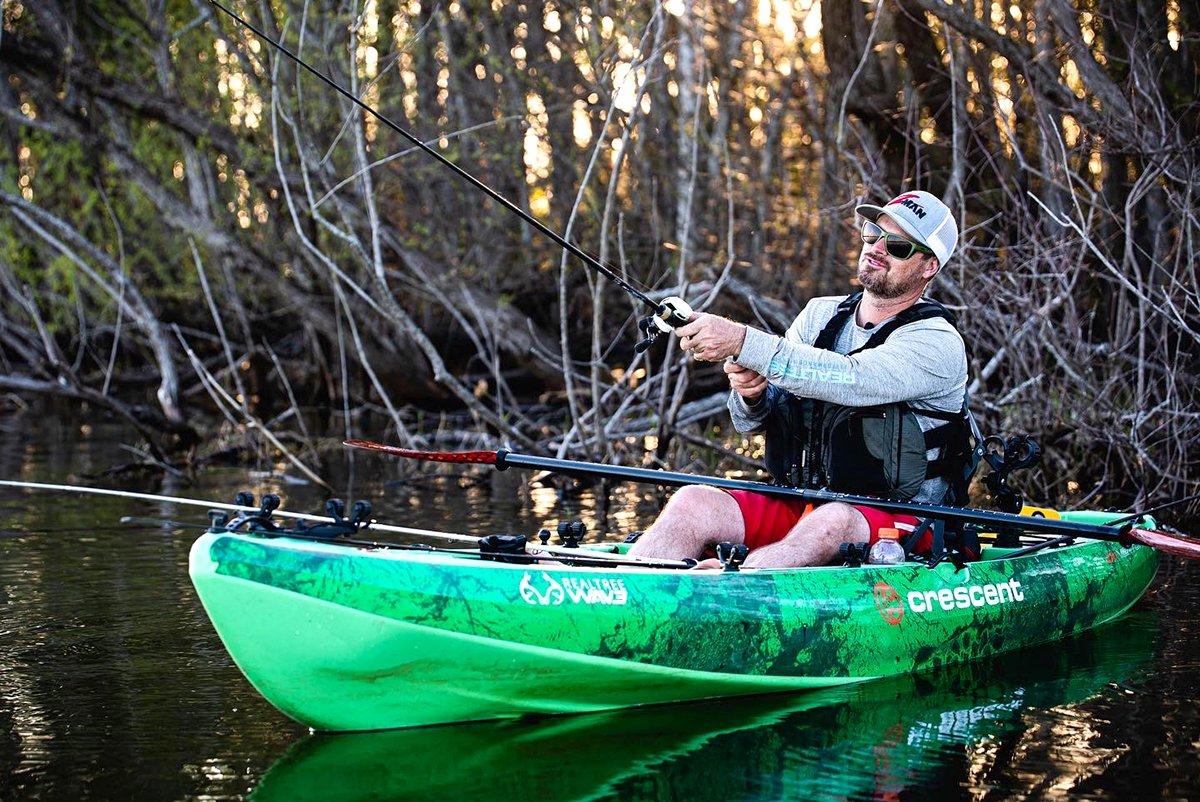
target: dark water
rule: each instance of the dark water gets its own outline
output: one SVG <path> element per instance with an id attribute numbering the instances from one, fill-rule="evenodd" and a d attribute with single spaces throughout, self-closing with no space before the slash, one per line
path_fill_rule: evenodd
<path id="1" fill-rule="evenodd" d="M 400 799 L 626 799 L 671 800 L 1017 798 L 1200 799 L 1200 638 L 1198 568 L 1165 558 L 1150 595 L 1121 621 L 1066 643 L 930 676 L 905 677 L 832 692 L 562 718 L 533 723 L 484 724 L 366 735 L 313 736 L 262 701 L 235 669 L 200 608 L 185 571 L 193 531 L 170 526 L 131 528 L 117 523 L 122 514 L 201 522 L 203 509 L 109 498 L 0 490 L 0 799 L 152 799 L 359 800 Z M 472 481 L 398 482 L 398 467 L 361 457 L 332 469 L 339 492 L 375 502 L 379 519 L 414 526 L 478 533 L 536 530 L 543 522 L 575 515 L 615 533 L 646 523 L 654 510 L 653 498 L 627 488 L 604 511 L 590 495 L 560 506 L 552 489 L 528 487 L 516 471 Z M 60 482 L 128 460 L 118 428 L 96 423 L 85 437 L 78 426 L 49 416 L 0 419 L 0 478 Z M 104 479 L 104 486 L 228 501 L 240 489 L 281 491 L 289 508 L 318 508 L 324 493 L 277 476 L 230 468 L 209 471 L 192 483 L 156 477 Z"/>

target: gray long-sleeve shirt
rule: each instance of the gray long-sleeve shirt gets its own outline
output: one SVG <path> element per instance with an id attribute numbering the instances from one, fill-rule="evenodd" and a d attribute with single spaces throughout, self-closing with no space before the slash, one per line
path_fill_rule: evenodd
<path id="1" fill-rule="evenodd" d="M 962 409 L 967 385 L 967 361 L 964 341 L 952 325 L 940 317 L 913 322 L 897 328 L 882 345 L 848 357 L 844 355 L 865 344 L 877 326 L 869 329 L 859 326 L 852 315 L 836 338 L 833 351 L 814 348 L 812 344 L 846 296 L 833 296 L 811 299 L 782 338 L 748 326 L 744 343 L 735 363 L 764 375 L 772 385 L 795 395 L 847 406 L 869 406 L 906 401 L 911 404 L 924 431 L 945 422 L 919 415 L 921 407 L 953 413 Z M 736 392 L 731 392 L 728 404 L 734 426 L 740 433 L 754 432 L 762 427 L 767 413 L 767 404 L 748 405 Z M 946 481 L 936 478 L 927 480 L 913 501 L 937 503 L 945 495 Z M 936 451 L 930 451 L 929 458 L 937 457 Z"/>

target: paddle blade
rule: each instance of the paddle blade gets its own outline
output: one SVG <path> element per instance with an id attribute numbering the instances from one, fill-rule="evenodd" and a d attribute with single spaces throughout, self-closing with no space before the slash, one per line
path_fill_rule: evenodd
<path id="1" fill-rule="evenodd" d="M 360 439 L 351 439 L 344 441 L 344 445 L 349 447 L 380 452 L 411 459 L 440 462 L 464 464 L 475 464 L 496 465 L 499 459 L 498 451 L 441 452 L 429 452 L 402 448 Z"/>
<path id="2" fill-rule="evenodd" d="M 1200 560 L 1200 540 L 1151 529 L 1142 529 L 1134 528 L 1128 534 L 1129 538 L 1134 542 L 1151 547 L 1169 554 L 1196 560 Z"/>

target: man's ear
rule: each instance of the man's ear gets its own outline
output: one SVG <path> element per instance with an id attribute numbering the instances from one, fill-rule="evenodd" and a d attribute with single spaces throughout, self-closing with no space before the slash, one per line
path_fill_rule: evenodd
<path id="1" fill-rule="evenodd" d="M 925 264 L 922 270 L 923 277 L 927 280 L 931 280 L 940 270 L 940 265 L 935 255 L 930 254 L 923 257 Z"/>

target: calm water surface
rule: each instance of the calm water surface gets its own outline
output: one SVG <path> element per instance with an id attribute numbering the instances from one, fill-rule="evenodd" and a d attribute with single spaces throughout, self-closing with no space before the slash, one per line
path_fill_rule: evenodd
<path id="1" fill-rule="evenodd" d="M 934 675 L 897 678 L 833 692 L 562 718 L 531 723 L 484 724 L 349 736 L 314 736 L 267 705 L 242 678 L 216 637 L 187 579 L 187 553 L 196 532 L 177 526 L 121 526 L 123 514 L 202 523 L 204 510 L 168 504 L 0 489 L 0 798 L 6 799 L 503 800 L 515 799 L 738 800 L 813 799 L 1200 799 L 1200 593 L 1198 568 L 1165 558 L 1150 594 L 1124 619 L 1070 642 Z M 469 533 L 532 532 L 547 522 L 577 516 L 614 536 L 647 523 L 655 508 L 653 496 L 626 487 L 603 509 L 590 494 L 562 503 L 552 489 L 529 487 L 515 471 L 475 479 L 402 482 L 397 466 L 363 456 L 328 470 L 344 497 L 372 499 L 379 520 Z M 65 483 L 129 460 L 120 428 L 96 422 L 84 437 L 78 425 L 47 416 L 0 417 L 0 477 Z M 120 477 L 94 480 L 95 485 L 229 501 L 238 489 L 281 492 L 288 507 L 318 509 L 325 495 L 316 487 L 241 468 L 212 469 L 195 480 Z"/>

